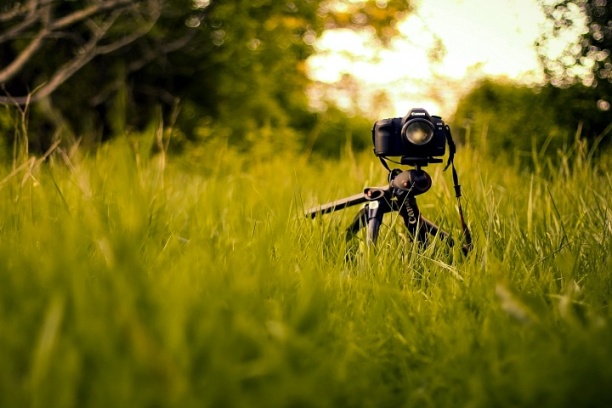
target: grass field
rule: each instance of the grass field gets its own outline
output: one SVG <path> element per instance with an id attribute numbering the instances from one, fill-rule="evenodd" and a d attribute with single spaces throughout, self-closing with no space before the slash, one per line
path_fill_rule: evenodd
<path id="1" fill-rule="evenodd" d="M 244 156 L 219 145 L 184 157 L 149 157 L 119 140 L 84 158 L 53 153 L 46 164 L 31 162 L 17 171 L 5 165 L 0 180 L 0 407 L 375 407 L 612 406 L 612 189 L 612 159 L 591 160 L 586 146 L 578 143 L 553 163 L 543 159 L 528 168 L 469 149 L 460 149 L 456 160 L 463 186 L 465 212 L 474 237 L 474 251 L 467 257 L 437 241 L 424 250 L 413 244 L 393 215 L 386 217 L 377 248 L 360 247 L 355 258 L 345 261 L 344 229 L 357 210 L 349 209 L 311 221 L 301 216 L 304 208 L 357 193 L 368 185 L 384 185 L 385 171 L 372 154 L 346 154 L 338 161 L 304 158 L 288 154 Z M 423 213 L 461 240 L 450 173 L 432 165 L 433 189 L 418 200 Z"/>

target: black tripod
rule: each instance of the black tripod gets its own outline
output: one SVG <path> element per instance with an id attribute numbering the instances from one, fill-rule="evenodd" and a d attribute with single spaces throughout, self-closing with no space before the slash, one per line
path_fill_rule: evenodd
<path id="1" fill-rule="evenodd" d="M 347 241 L 351 238 L 362 228 L 367 227 L 366 239 L 368 244 L 375 244 L 378 237 L 380 225 L 383 219 L 384 214 L 394 211 L 398 211 L 403 220 L 406 227 L 411 235 L 424 245 L 428 243 L 428 234 L 434 236 L 438 235 L 441 239 L 445 240 L 450 247 L 454 246 L 454 241 L 447 232 L 441 229 L 433 223 L 422 216 L 416 201 L 416 196 L 427 192 L 433 183 L 429 174 L 421 169 L 421 165 L 417 164 L 415 169 L 406 170 L 394 169 L 389 171 L 389 182 L 388 186 L 366 188 L 362 193 L 309 209 L 305 215 L 311 218 L 359 204 L 366 203 L 364 207 L 360 210 L 347 230 L 346 235 Z M 467 240 L 468 242 L 461 247 L 465 255 L 471 249 L 471 240 Z M 468 228 L 464 227 L 464 233 Z"/>

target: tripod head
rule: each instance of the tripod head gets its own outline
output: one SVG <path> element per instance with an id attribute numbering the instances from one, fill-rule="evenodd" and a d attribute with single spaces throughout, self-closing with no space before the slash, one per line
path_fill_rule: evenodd
<path id="1" fill-rule="evenodd" d="M 399 169 L 393 169 L 389 174 L 389 179 L 390 187 L 397 189 L 401 191 L 406 191 L 409 195 L 414 196 L 422 194 L 428 191 L 432 185 L 432 180 L 429 174 L 419 168 L 402 171 Z"/>

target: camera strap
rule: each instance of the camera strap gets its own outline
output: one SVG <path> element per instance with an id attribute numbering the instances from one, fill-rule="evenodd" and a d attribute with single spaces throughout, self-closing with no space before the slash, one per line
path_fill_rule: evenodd
<path id="1" fill-rule="evenodd" d="M 386 170 L 390 173 L 392 172 L 392 171 L 389 166 L 385 159 L 387 158 L 383 156 L 377 156 Z"/>
<path id="2" fill-rule="evenodd" d="M 465 239 L 465 243 L 464 248 L 469 252 L 472 248 L 472 239 L 471 234 L 464 217 L 461 202 L 461 186 L 459 183 L 458 175 L 454 163 L 454 158 L 456 151 L 456 146 L 452 137 L 450 127 L 447 125 L 445 126 L 447 142 L 449 146 L 449 156 L 444 172 L 451 165 L 455 194 L 457 199 L 460 218 L 462 228 Z"/>

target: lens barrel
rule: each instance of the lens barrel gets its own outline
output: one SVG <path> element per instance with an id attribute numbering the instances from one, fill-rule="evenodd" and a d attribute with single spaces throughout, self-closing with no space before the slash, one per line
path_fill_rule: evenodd
<path id="1" fill-rule="evenodd" d="M 433 124 L 425 119 L 418 118 L 410 120 L 403 125 L 401 132 L 402 136 L 409 142 L 414 145 L 420 146 L 428 143 L 432 140 L 434 133 L 434 129 Z"/>

